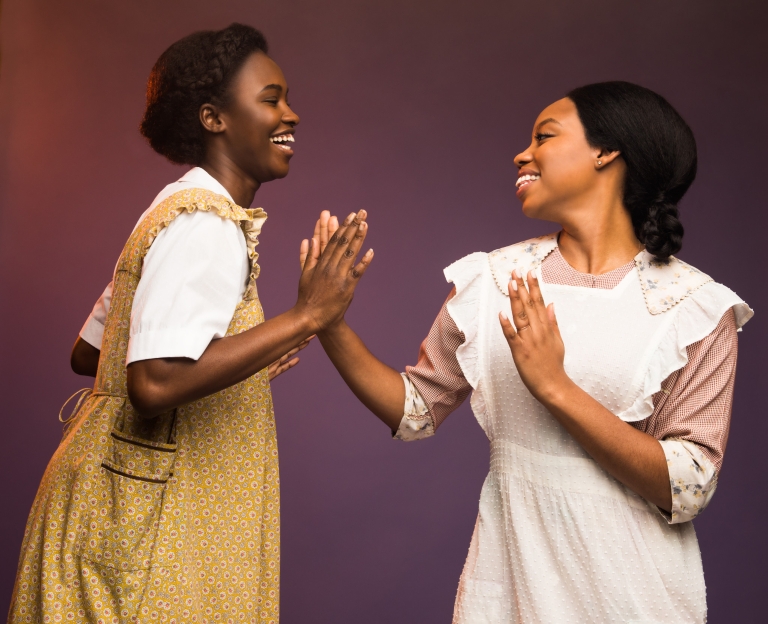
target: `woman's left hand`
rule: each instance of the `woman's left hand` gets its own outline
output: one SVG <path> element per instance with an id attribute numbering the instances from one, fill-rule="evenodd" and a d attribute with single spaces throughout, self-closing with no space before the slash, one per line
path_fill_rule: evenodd
<path id="1" fill-rule="evenodd" d="M 514 361 L 522 380 L 531 393 L 544 404 L 564 384 L 570 381 L 564 369 L 564 344 L 559 331 L 553 305 L 545 306 L 539 285 L 533 271 L 529 273 L 527 289 L 521 276 L 515 270 L 508 284 L 513 323 L 501 312 L 499 315 L 501 326 L 511 350 Z"/>
<path id="2" fill-rule="evenodd" d="M 300 358 L 294 357 L 300 350 L 304 349 L 315 336 L 313 335 L 306 339 L 293 349 L 276 361 L 269 365 L 268 369 L 269 379 L 271 381 L 281 374 L 292 368 L 299 363 Z"/>
<path id="3" fill-rule="evenodd" d="M 313 235 L 313 243 L 319 246 L 320 254 L 323 253 L 328 243 L 339 227 L 338 218 L 335 216 L 331 216 L 329 211 L 325 210 L 321 212 L 320 217 L 316 223 Z M 302 243 L 300 250 L 300 265 L 303 270 L 303 268 L 310 248 Z"/>

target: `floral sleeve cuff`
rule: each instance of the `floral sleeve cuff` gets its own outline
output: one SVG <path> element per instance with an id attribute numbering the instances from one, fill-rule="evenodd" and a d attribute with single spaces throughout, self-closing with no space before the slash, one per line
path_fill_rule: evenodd
<path id="1" fill-rule="evenodd" d="M 401 373 L 405 387 L 405 394 L 404 415 L 397 430 L 393 434 L 394 439 L 405 441 L 413 441 L 423 439 L 434 435 L 434 425 L 427 406 L 422 396 L 405 373 Z"/>
<path id="2" fill-rule="evenodd" d="M 664 451 L 668 467 L 672 498 L 672 508 L 671 513 L 659 510 L 670 524 L 686 522 L 694 519 L 701 513 L 708 504 L 715 492 L 717 483 L 717 472 L 711 461 L 705 456 L 697 445 L 690 441 L 678 439 L 667 439 L 659 441 Z"/>

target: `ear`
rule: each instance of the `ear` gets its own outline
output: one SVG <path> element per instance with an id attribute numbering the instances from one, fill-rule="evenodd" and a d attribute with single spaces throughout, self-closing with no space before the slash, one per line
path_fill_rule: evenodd
<path id="1" fill-rule="evenodd" d="M 219 133 L 225 130 L 225 123 L 221 116 L 219 108 L 212 104 L 206 103 L 201 106 L 199 113 L 199 118 L 201 123 L 205 130 L 214 133 Z"/>
<path id="2" fill-rule="evenodd" d="M 613 151 L 600 148 L 595 150 L 593 154 L 596 169 L 601 169 L 621 156 L 621 152 L 617 150 Z"/>

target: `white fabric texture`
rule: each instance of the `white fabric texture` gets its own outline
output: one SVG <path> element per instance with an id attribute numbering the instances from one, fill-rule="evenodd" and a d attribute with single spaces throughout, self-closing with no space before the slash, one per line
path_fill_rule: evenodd
<path id="1" fill-rule="evenodd" d="M 237 224 L 210 212 L 196 211 L 181 214 L 157 236 L 145 258 L 131 314 L 131 335 L 126 363 L 146 359 L 166 357 L 185 357 L 198 360 L 212 339 L 224 336 L 237 304 L 242 297 L 248 281 L 250 266 L 245 238 Z M 142 215 L 137 224 L 160 203 L 175 193 L 190 188 L 202 188 L 224 196 L 233 201 L 226 188 L 201 168 L 194 168 L 176 182 L 166 186 Z M 100 350 L 104 324 L 109 309 L 112 287 L 110 282 L 79 334 L 85 340 Z"/>
<path id="2" fill-rule="evenodd" d="M 446 308 L 467 340 L 456 352 L 463 373 L 473 387 L 472 409 L 491 442 L 491 470 L 482 489 L 479 514 L 457 596 L 453 623 L 524 623 L 705 622 L 706 613 L 705 588 L 697 539 L 691 522 L 670 524 L 651 505 L 607 474 L 523 386 L 498 323 L 498 313 L 510 305 L 492 273 L 488 254 L 475 253 L 446 268 L 445 274 L 458 291 Z M 573 380 L 608 409 L 629 421 L 639 418 L 652 384 L 647 383 L 647 369 L 662 371 L 677 363 L 681 342 L 700 340 L 714 329 L 727 305 L 743 305 L 728 289 L 712 282 L 700 286 L 662 313 L 650 314 L 637 271 L 631 271 L 616 289 L 604 290 L 540 283 L 546 303 L 555 302 L 566 351 L 566 370 Z M 533 249 L 523 264 L 538 266 L 536 248 L 529 240 L 519 246 Z M 681 315 L 696 327 L 682 327 Z"/>

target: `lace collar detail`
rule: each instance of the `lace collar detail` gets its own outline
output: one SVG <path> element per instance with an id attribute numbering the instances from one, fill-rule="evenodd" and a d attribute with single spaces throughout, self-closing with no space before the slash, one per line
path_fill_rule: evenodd
<path id="1" fill-rule="evenodd" d="M 688 295 L 707 283 L 713 281 L 712 278 L 690 265 L 672 256 L 667 262 L 658 262 L 647 250 L 642 250 L 634 259 L 648 311 L 653 315 L 665 312 L 685 299 Z M 537 269 L 548 255 L 557 247 L 558 232 L 521 242 L 492 252 L 487 255 L 496 286 L 507 297 L 507 283 L 513 270 L 517 269 L 525 279 L 529 271 Z"/>
<path id="2" fill-rule="evenodd" d="M 496 285 L 504 295 L 508 297 L 507 284 L 513 271 L 517 269 L 526 282 L 528 272 L 539 267 L 547 256 L 557 247 L 557 239 L 558 233 L 551 234 L 531 239 L 492 252 L 487 256 Z"/>
<path id="3" fill-rule="evenodd" d="M 214 212 L 222 218 L 231 220 L 238 223 L 244 234 L 246 245 L 251 266 L 249 281 L 243 299 L 250 300 L 256 296 L 256 280 L 260 273 L 260 268 L 257 262 L 259 255 L 256 249 L 260 232 L 263 225 L 267 218 L 267 213 L 261 208 L 246 209 L 239 206 L 227 197 L 204 188 L 190 188 L 175 193 L 162 202 L 156 209 L 162 212 L 161 218 L 150 231 L 145 253 L 159 233 L 165 228 L 180 214 L 185 211 L 191 213 L 195 211 Z"/>
<path id="4" fill-rule="evenodd" d="M 685 262 L 670 255 L 668 262 L 658 262 L 647 250 L 642 250 L 635 258 L 635 264 L 637 268 L 647 307 L 651 314 L 657 314 L 665 312 L 685 299 L 688 295 L 707 283 L 714 281 L 711 277 Z"/>

